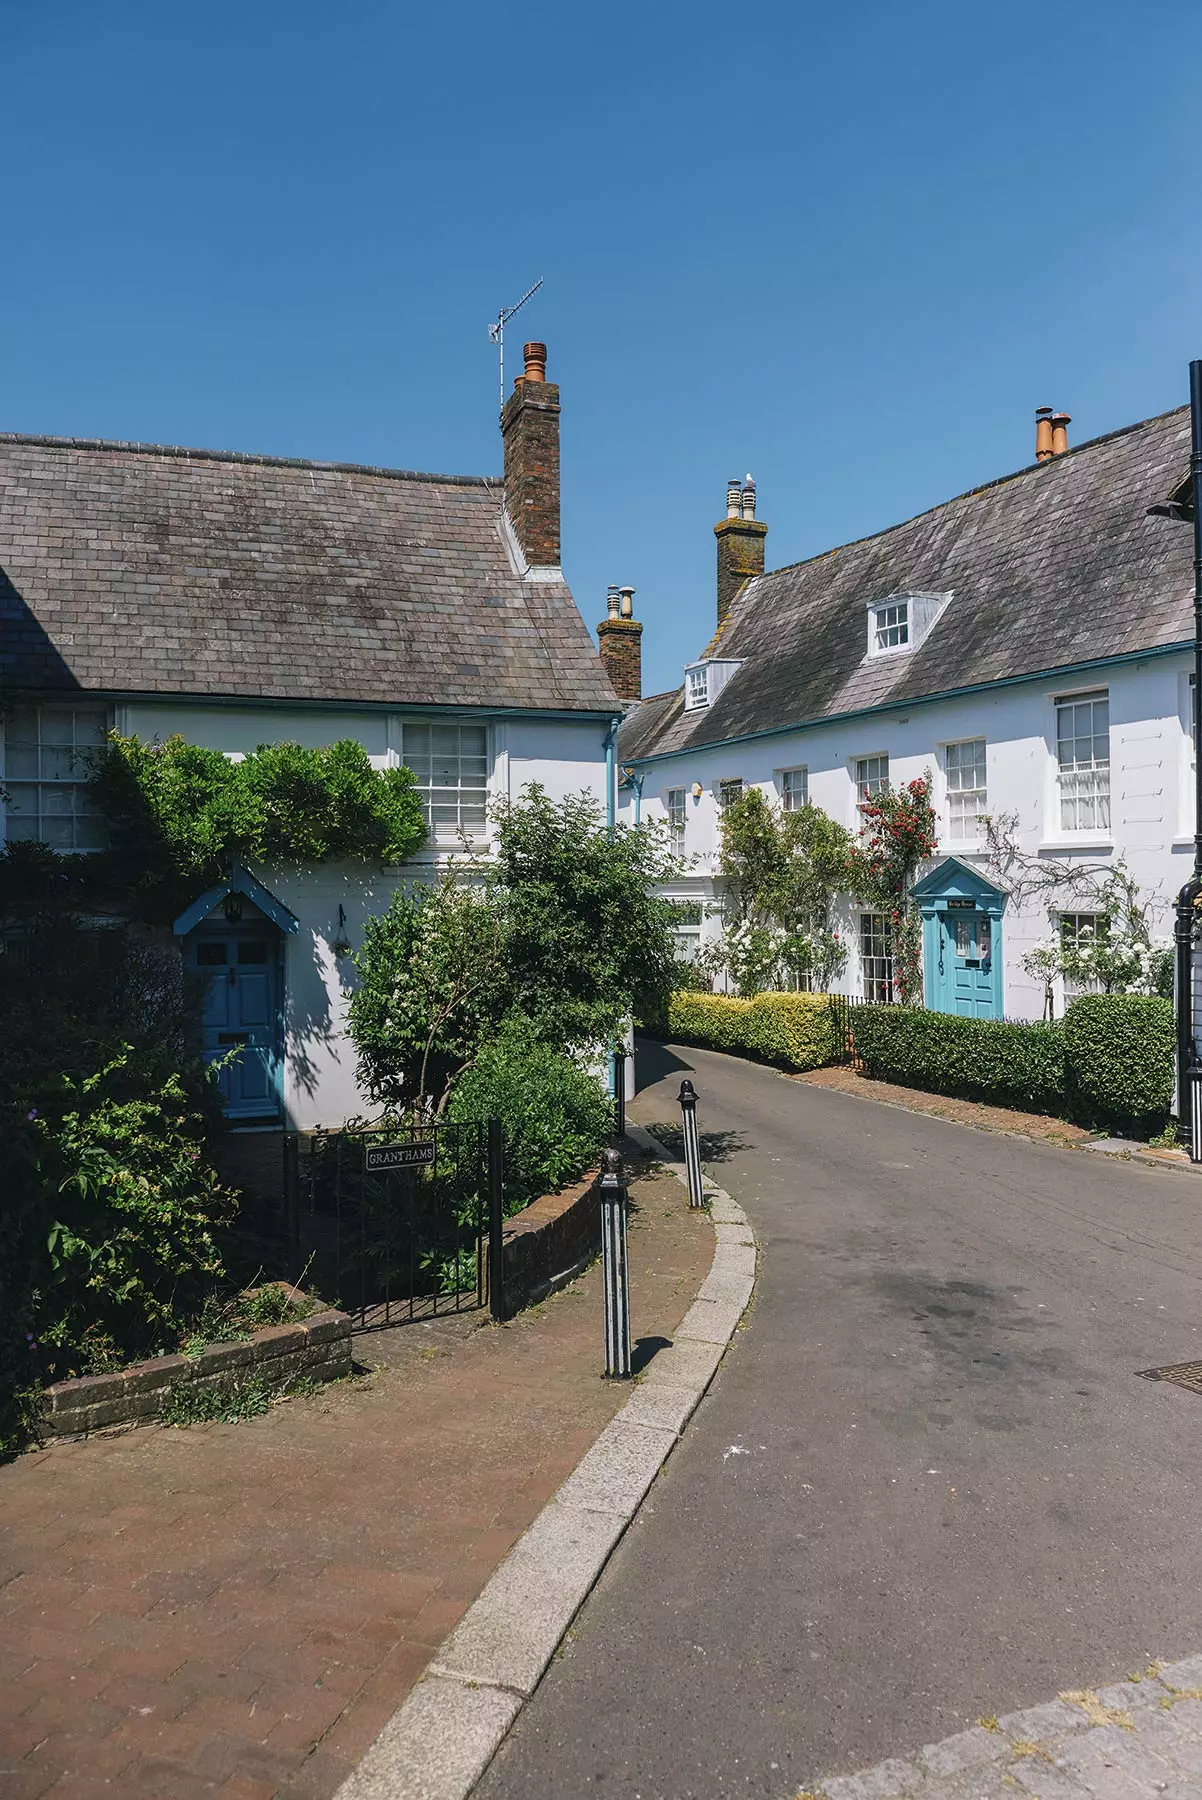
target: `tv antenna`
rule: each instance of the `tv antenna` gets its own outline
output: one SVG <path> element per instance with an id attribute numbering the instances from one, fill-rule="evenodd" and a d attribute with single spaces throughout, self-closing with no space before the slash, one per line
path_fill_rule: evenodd
<path id="1" fill-rule="evenodd" d="M 539 288 L 543 285 L 543 278 L 539 278 L 514 305 L 501 309 L 495 321 L 489 324 L 488 329 L 489 341 L 498 346 L 499 364 L 500 402 L 503 407 L 505 400 L 504 375 L 504 329 L 509 320 L 514 317 Z"/>

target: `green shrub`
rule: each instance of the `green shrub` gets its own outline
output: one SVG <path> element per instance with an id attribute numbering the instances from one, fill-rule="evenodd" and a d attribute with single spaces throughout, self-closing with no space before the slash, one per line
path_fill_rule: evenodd
<path id="1" fill-rule="evenodd" d="M 930 1091 L 1026 1110 L 1060 1112 L 1065 1099 L 1065 1045 L 1062 1025 L 978 1019 L 905 1006 L 862 1006 L 852 1011 L 852 1029 L 856 1051 L 868 1076 Z"/>
<path id="2" fill-rule="evenodd" d="M 747 998 L 680 990 L 670 998 L 666 1033 L 673 1041 L 744 1054 L 797 1071 L 824 1066 L 837 1058 L 840 1046 L 837 1022 L 828 995 L 771 991 Z"/>
<path id="3" fill-rule="evenodd" d="M 768 992 L 753 997 L 745 1029 L 746 1044 L 752 1054 L 795 1071 L 803 1071 L 824 1066 L 834 1061 L 841 1052 L 841 1042 L 835 1013 L 827 994 Z"/>
<path id="4" fill-rule="evenodd" d="M 669 1000 L 667 1019 L 667 1034 L 671 1041 L 698 1045 L 716 1050 L 740 1052 L 747 1050 L 747 1020 L 753 1004 L 752 1000 L 689 990 L 674 993 Z"/>
<path id="5" fill-rule="evenodd" d="M 59 1118 L 34 1119 L 40 1190 L 33 1208 L 42 1249 L 33 1276 L 33 1307 L 42 1374 L 49 1381 L 92 1372 L 172 1346 L 224 1271 L 214 1235 L 233 1215 L 235 1200 L 204 1159 L 202 1121 L 191 1109 L 179 1077 L 171 1077 L 143 1098 L 128 1098 L 122 1090 L 127 1071 L 123 1057 L 79 1083 L 64 1083 L 69 1105 Z"/>
<path id="6" fill-rule="evenodd" d="M 445 1117 L 454 1122 L 500 1117 L 505 1132 L 505 1190 L 507 1215 L 581 1177 L 597 1160 L 612 1126 L 611 1103 L 595 1075 L 512 1023 L 457 1081 Z"/>
<path id="7" fill-rule="evenodd" d="M 1074 1115 L 1088 1123 L 1142 1134 L 1164 1121 L 1171 1103 L 1174 1073 L 1175 1035 L 1173 1002 L 1155 996 L 1091 994 L 1071 1001 L 1063 1024 L 1067 1096 Z"/>

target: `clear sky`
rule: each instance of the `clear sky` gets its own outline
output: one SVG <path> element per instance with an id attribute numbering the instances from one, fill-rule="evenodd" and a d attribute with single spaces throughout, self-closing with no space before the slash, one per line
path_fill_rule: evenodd
<path id="1" fill-rule="evenodd" d="M 541 274 L 545 287 L 510 329 L 514 373 L 523 336 L 542 338 L 563 396 L 564 566 L 589 624 L 603 616 L 606 583 L 633 583 L 645 633 L 645 692 L 672 685 L 713 629 L 714 539 L 728 475 L 754 472 L 772 567 L 867 533 L 1031 460 L 1036 405 L 1069 410 L 1073 443 L 1183 402 L 1189 357 L 1202 354 L 1202 206 L 1193 188 L 1202 76 L 1202 8 L 1105 0 L 1019 0 L 992 8 L 940 0 L 718 4 L 705 0 L 609 0 L 608 5 L 402 0 L 43 0 L 0 2 L 5 134 L 0 297 L 0 429 L 148 440 L 479 474 L 500 470 L 496 370 L 486 322 Z"/>

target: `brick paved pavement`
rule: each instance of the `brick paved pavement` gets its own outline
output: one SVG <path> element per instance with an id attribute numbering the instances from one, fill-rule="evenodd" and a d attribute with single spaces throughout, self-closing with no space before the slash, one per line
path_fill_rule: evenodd
<path id="1" fill-rule="evenodd" d="M 796 1800 L 1153 1800 L 1199 1800 L 1202 1795 L 1202 1658 L 1201 1654 L 1168 1666 L 1154 1664 L 1141 1674 L 1106 1688 L 1065 1693 L 1057 1700 L 977 1724 L 910 1757 L 890 1759 L 851 1776 L 827 1777 L 799 1793 Z"/>
<path id="2" fill-rule="evenodd" d="M 102 1794 L 182 1800 L 326 1800 L 357 1761 L 493 1570 L 630 1392 L 600 1379 L 601 1315 L 597 1269 L 564 1293 L 501 1329 L 421 1326 L 390 1334 L 382 1365 L 369 1376 L 237 1425 L 145 1430 L 52 1447 L 0 1470 L 0 1792 L 6 1800 L 91 1800 Z M 688 1215 L 678 1181 L 652 1175 L 636 1180 L 630 1242 L 635 1334 L 670 1337 L 709 1269 L 714 1240 L 708 1217 Z"/>

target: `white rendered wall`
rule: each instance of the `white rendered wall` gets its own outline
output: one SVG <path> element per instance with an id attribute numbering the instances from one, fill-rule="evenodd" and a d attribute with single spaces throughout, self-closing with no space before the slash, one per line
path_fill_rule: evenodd
<path id="1" fill-rule="evenodd" d="M 336 1125 L 371 1108 L 356 1086 L 354 1050 L 345 1035 L 346 1006 L 356 977 L 352 960 L 335 956 L 332 945 L 343 939 L 357 952 L 369 917 L 384 911 L 398 884 L 424 879 L 462 849 L 458 842 L 427 846 L 398 871 L 349 863 L 302 869 L 256 869 L 256 876 L 299 918 L 300 930 L 284 939 L 285 1109 L 293 1126 Z M 237 756 L 261 744 L 288 740 L 317 748 L 349 736 L 362 744 L 376 767 L 399 763 L 399 726 L 403 716 L 381 712 L 199 706 L 146 700 L 117 708 L 116 728 L 149 742 L 175 735 Z M 540 782 L 555 800 L 587 789 L 604 808 L 606 722 L 596 719 L 486 719 L 490 726 L 492 798 L 517 797 L 527 783 Z"/>
<path id="2" fill-rule="evenodd" d="M 987 811 L 1018 816 L 1017 843 L 1029 855 L 1068 858 L 1094 864 L 1124 860 L 1153 906 L 1153 933 L 1172 934 L 1172 903 L 1192 864 L 1193 797 L 1189 699 L 1190 658 L 1183 652 L 1056 682 L 1041 680 L 739 743 L 693 750 L 642 766 L 641 817 L 664 820 L 667 789 L 685 788 L 687 825 L 682 875 L 667 891 L 675 898 L 713 901 L 719 781 L 738 777 L 772 797 L 779 795 L 781 770 L 805 766 L 810 801 L 853 830 L 858 828 L 853 766 L 859 757 L 888 754 L 890 782 L 896 786 L 931 771 L 939 826 L 939 857 L 954 854 L 989 878 L 984 844 L 949 839 L 944 749 L 949 742 L 985 737 L 987 745 Z M 1055 698 L 1103 688 L 1110 696 L 1111 826 L 1107 833 L 1061 831 L 1057 779 Z M 1021 956 L 1050 931 L 1046 904 L 1019 909 L 1010 901 L 1003 922 L 1003 1005 L 1007 1017 L 1041 1017 L 1044 991 L 1021 967 Z M 863 991 L 858 944 L 858 908 L 840 905 L 833 923 L 851 933 L 851 956 L 837 989 L 857 995 Z M 634 817 L 634 794 L 626 787 L 620 794 L 622 819 Z M 716 917 L 702 925 L 706 937 L 719 934 Z"/>

